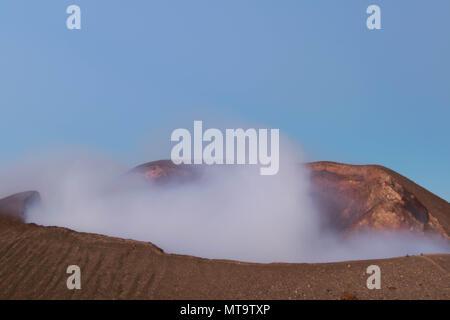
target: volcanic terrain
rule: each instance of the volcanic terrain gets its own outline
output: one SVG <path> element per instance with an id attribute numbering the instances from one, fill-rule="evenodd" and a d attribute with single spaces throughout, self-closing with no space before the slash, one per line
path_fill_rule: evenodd
<path id="1" fill-rule="evenodd" d="M 153 244 L 149 243 L 78 232 L 58 227 L 47 227 L 23 223 L 26 207 L 39 201 L 38 190 L 16 194 L 0 200 L 0 299 L 7 299 L 374 299 L 450 299 L 450 254 L 441 254 L 409 256 L 387 259 L 330 263 L 281 263 L 261 264 L 222 260 L 212 260 L 183 255 L 167 254 Z M 450 241 L 450 207 L 449 203 L 392 170 L 376 165 L 355 166 L 328 162 L 307 163 L 312 185 L 312 197 L 323 213 L 323 228 L 332 229 L 345 236 L 365 230 L 390 231 L 407 230 L 424 237 L 431 236 Z M 138 167 L 131 171 L 149 182 L 165 185 L 161 182 L 176 181 L 188 182 L 202 179 L 202 174 L 187 167 L 173 165 L 170 161 L 156 161 Z M 82 273 L 82 290 L 68 290 L 66 268 L 74 264 L 80 266 Z M 382 271 L 382 286 L 380 290 L 368 290 L 366 268 L 373 264 L 378 265 Z"/>

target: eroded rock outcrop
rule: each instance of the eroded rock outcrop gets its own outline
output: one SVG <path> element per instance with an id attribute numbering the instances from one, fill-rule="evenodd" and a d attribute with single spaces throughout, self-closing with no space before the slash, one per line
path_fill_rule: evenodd
<path id="1" fill-rule="evenodd" d="M 40 196 L 38 192 L 34 191 L 28 191 L 15 194 L 2 199 L 0 199 L 0 218 L 6 218 L 19 221 L 24 221 L 25 217 L 25 212 L 27 208 L 32 205 L 36 204 L 40 202 Z"/>
<path id="2" fill-rule="evenodd" d="M 322 215 L 322 219 L 325 226 L 343 233 L 349 233 L 368 229 L 382 231 L 391 231 L 406 230 L 422 234 L 429 232 L 449 238 L 448 225 L 445 225 L 446 221 L 441 221 L 437 217 L 449 215 L 450 206 L 446 201 L 424 190 L 412 190 L 415 184 L 386 168 L 374 165 L 350 165 L 327 162 L 316 162 L 307 165 L 311 172 L 312 190 L 314 199 Z M 426 204 L 432 202 L 445 202 L 446 206 L 442 203 L 442 210 L 437 210 Z M 422 200 L 428 197 L 428 201 Z"/>

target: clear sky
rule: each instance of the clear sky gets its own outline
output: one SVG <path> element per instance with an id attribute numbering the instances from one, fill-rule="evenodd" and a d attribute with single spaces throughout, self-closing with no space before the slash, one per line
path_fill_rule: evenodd
<path id="1" fill-rule="evenodd" d="M 39 0 L 1 0 L 0 8 L 0 161 L 12 161 L 38 150 L 60 145 L 87 146 L 122 157 L 133 164 L 152 160 L 138 154 L 144 139 L 153 139 L 169 143 L 169 137 L 150 133 L 161 124 L 172 125 L 183 114 L 196 119 L 225 115 L 279 129 L 303 146 L 310 160 L 327 160 L 359 164 L 376 163 L 392 168 L 446 199 L 450 200 L 450 128 L 450 1 L 446 0 L 320 0 Z M 382 30 L 369 31 L 366 27 L 366 9 L 371 3 L 381 6 Z M 82 30 L 66 29 L 66 8 L 72 4 L 80 5 L 82 12 Z"/>

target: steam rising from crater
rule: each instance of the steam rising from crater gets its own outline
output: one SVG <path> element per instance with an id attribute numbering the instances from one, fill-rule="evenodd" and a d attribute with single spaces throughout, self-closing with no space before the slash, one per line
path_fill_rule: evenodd
<path id="1" fill-rule="evenodd" d="M 132 176 L 123 176 L 128 169 L 118 162 L 97 154 L 77 152 L 63 156 L 53 155 L 11 167 L 0 173 L 0 197 L 26 190 L 36 190 L 40 192 L 43 205 L 30 209 L 27 213 L 26 221 L 48 226 L 59 226 L 81 231 L 151 242 L 170 253 L 187 254 L 202 257 L 258 262 L 307 262 L 378 258 L 423 253 L 449 252 L 447 246 L 410 235 L 380 236 L 370 234 L 342 241 L 333 233 L 323 231 L 319 225 L 319 215 L 310 198 L 308 173 L 298 164 L 300 160 L 297 149 L 282 143 L 280 151 L 280 169 L 278 174 L 273 176 L 260 176 L 257 166 L 215 166 L 204 168 L 203 178 L 189 183 L 162 186 L 150 185 Z"/>

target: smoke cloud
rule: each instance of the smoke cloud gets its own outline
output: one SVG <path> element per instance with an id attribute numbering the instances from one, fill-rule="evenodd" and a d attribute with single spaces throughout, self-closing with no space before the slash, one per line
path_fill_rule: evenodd
<path id="1" fill-rule="evenodd" d="M 273 176 L 260 176 L 258 166 L 213 166 L 204 168 L 203 179 L 189 183 L 169 185 L 150 185 L 132 176 L 124 175 L 128 167 L 108 157 L 90 152 L 77 152 L 49 155 L 17 164 L 0 173 L 0 197 L 26 190 L 37 190 L 41 193 L 42 205 L 28 210 L 25 221 L 47 226 L 59 226 L 81 231 L 151 242 L 170 253 L 186 254 L 208 258 L 228 259 L 253 262 L 317 262 L 392 257 L 409 254 L 449 252 L 449 248 L 444 244 L 407 234 L 401 235 L 362 235 L 344 240 L 329 232 L 325 233 L 319 226 L 319 215 L 309 195 L 309 181 L 307 173 L 299 164 L 302 156 L 290 145 L 282 144 L 280 151 L 280 169 L 278 174 Z"/>

